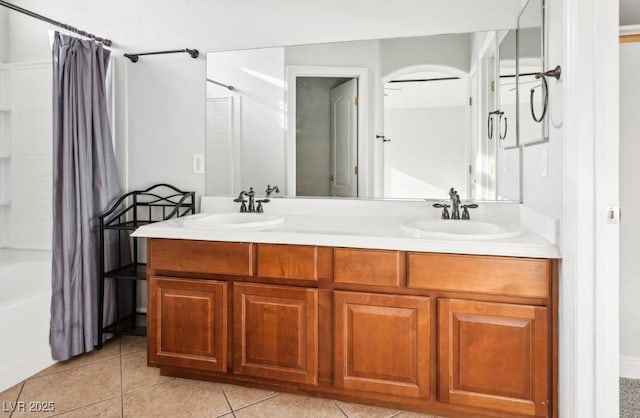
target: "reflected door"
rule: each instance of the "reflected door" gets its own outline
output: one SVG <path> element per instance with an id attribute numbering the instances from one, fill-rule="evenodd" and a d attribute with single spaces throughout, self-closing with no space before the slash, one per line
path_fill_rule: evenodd
<path id="1" fill-rule="evenodd" d="M 358 125 L 357 98 L 357 79 L 352 79 L 331 89 L 330 95 L 331 111 L 331 127 L 330 150 L 331 155 L 330 166 L 330 195 L 341 197 L 358 197 L 357 180 L 358 172 L 357 147 Z"/>

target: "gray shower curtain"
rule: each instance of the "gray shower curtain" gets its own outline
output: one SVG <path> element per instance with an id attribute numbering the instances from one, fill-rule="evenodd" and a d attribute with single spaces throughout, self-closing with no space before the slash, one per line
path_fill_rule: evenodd
<path id="1" fill-rule="evenodd" d="M 53 253 L 50 341 L 53 359 L 66 360 L 73 356 L 93 350 L 97 343 L 98 293 L 98 233 L 96 216 L 107 210 L 122 192 L 118 176 L 108 117 L 105 81 L 110 54 L 101 44 L 91 40 L 84 40 L 56 33 L 53 45 Z M 113 320 L 115 310 L 112 289 L 105 292 L 105 321 Z"/>

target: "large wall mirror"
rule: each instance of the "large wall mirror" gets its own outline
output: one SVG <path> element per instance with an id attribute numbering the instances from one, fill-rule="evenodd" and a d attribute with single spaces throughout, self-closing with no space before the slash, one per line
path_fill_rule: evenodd
<path id="1" fill-rule="evenodd" d="M 253 186 L 259 193 L 269 184 L 278 184 L 283 196 L 309 196 L 355 198 L 420 199 L 446 199 L 450 187 L 455 187 L 463 199 L 521 201 L 521 149 L 518 138 L 516 68 L 516 27 L 493 31 L 391 39 L 383 39 L 207 53 L 207 91 L 206 194 L 211 195 L 232 195 Z"/>

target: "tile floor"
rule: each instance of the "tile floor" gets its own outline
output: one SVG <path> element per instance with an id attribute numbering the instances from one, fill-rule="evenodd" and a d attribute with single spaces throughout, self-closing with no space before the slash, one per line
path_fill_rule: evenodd
<path id="1" fill-rule="evenodd" d="M 146 339 L 139 337 L 123 337 L 109 341 L 104 348 L 52 366 L 0 394 L 0 418 L 31 416 L 43 417 L 52 416 L 85 418 L 92 417 L 228 417 L 249 418 L 253 417 L 302 418 L 306 417 L 419 418 L 438 418 L 432 416 L 330 400 L 285 394 L 231 385 L 159 376 L 159 369 L 146 367 Z M 18 409 L 13 412 L 6 411 L 17 401 L 19 406 L 24 401 L 25 408 L 36 407 L 39 402 L 54 402 L 55 412 L 28 413 Z"/>

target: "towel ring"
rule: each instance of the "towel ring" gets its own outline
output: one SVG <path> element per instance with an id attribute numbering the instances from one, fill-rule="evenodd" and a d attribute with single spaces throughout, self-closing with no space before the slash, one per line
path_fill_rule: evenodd
<path id="1" fill-rule="evenodd" d="M 542 79 L 543 108 L 542 115 L 538 118 L 535 113 L 534 104 L 535 89 L 533 87 L 530 91 L 530 108 L 532 117 L 535 122 L 539 123 L 543 121 L 545 117 L 548 110 L 549 98 L 548 86 L 547 77 L 552 77 L 559 81 L 561 74 L 561 67 L 557 66 L 552 70 L 550 70 L 544 73 L 537 73 L 535 76 L 536 79 Z"/>

